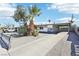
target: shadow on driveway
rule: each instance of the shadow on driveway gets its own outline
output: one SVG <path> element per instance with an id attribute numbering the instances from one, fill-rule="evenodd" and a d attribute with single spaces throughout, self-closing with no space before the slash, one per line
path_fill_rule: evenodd
<path id="1" fill-rule="evenodd" d="M 67 40 L 67 41 L 71 41 L 72 42 L 71 45 L 71 56 L 76 56 L 76 52 L 75 48 L 76 44 L 78 47 L 79 43 L 79 38 L 74 32 L 70 32 L 69 35 L 68 39 Z"/>

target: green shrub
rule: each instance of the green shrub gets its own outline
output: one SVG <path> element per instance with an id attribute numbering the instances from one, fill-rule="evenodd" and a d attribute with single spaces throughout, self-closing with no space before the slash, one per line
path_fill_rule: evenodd
<path id="1" fill-rule="evenodd" d="M 27 31 L 28 30 L 24 27 L 22 26 L 18 28 L 18 32 L 19 34 L 23 34 L 24 35 Z"/>
<path id="2" fill-rule="evenodd" d="M 36 37 L 39 33 L 38 29 L 35 29 L 32 34 L 32 35 Z"/>

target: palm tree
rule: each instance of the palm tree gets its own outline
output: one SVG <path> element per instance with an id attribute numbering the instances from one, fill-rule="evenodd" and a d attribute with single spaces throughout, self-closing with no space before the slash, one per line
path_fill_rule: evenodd
<path id="1" fill-rule="evenodd" d="M 40 9 L 35 6 L 37 5 L 33 5 L 33 6 L 28 8 L 29 12 L 30 23 L 29 27 L 32 33 L 34 31 L 35 27 L 33 26 L 35 26 L 33 21 L 34 17 L 39 16 L 41 14 Z"/>
<path id="2" fill-rule="evenodd" d="M 37 8 L 35 4 L 34 6 L 28 8 L 28 12 L 29 11 L 27 16 L 26 11 L 26 9 L 21 6 L 17 6 L 17 8 L 15 12 L 14 11 L 14 16 L 12 17 L 16 20 L 15 21 L 20 23 L 21 24 L 22 23 L 27 29 L 27 25 L 26 27 L 28 19 L 30 21 L 30 25 L 28 27 L 30 31 L 30 32 L 34 32 L 33 31 L 35 28 L 34 22 L 33 21 L 34 17 L 41 15 L 40 14 L 40 9 Z"/>

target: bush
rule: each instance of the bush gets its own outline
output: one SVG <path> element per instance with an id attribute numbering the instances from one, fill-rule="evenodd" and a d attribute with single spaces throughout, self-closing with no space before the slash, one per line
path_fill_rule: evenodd
<path id="1" fill-rule="evenodd" d="M 19 27 L 17 32 L 20 34 L 26 35 L 24 34 L 27 33 L 27 30 L 24 26 L 20 26 L 22 27 Z"/>
<path id="2" fill-rule="evenodd" d="M 38 29 L 35 29 L 32 34 L 32 35 L 36 37 L 39 33 Z"/>

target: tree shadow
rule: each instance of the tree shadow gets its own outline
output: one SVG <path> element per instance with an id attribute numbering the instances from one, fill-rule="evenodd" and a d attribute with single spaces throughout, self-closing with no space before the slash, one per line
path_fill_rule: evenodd
<path id="1" fill-rule="evenodd" d="M 73 43 L 71 43 L 71 56 L 76 56 L 75 47 Z"/>
<path id="2" fill-rule="evenodd" d="M 67 41 L 73 42 L 71 44 L 71 56 L 76 56 L 76 54 L 75 45 L 79 45 L 79 37 L 77 35 L 76 36 L 74 32 L 71 32 L 67 34 L 69 35 Z"/>
<path id="3" fill-rule="evenodd" d="M 58 34 L 60 32 L 50 32 L 40 31 L 39 33 L 51 34 Z"/>
<path id="4" fill-rule="evenodd" d="M 2 39 L 0 36 L 0 43 L 1 47 L 8 50 L 9 47 L 8 46 Z"/>
<path id="5" fill-rule="evenodd" d="M 75 47 L 73 43 L 72 43 L 71 44 L 71 56 L 76 56 L 75 51 Z M 71 33 L 68 33 L 69 36 L 68 37 L 67 41 L 71 41 L 72 42 L 72 41 L 71 37 Z"/>

